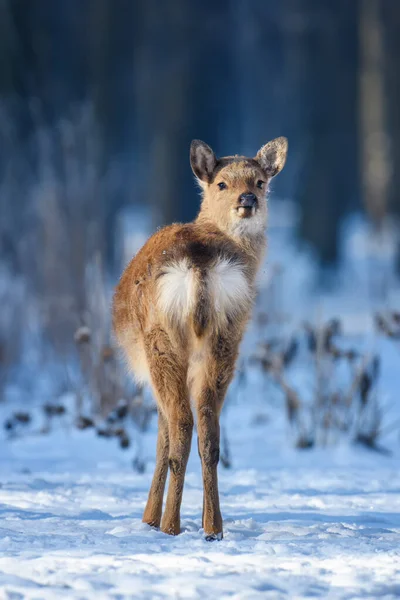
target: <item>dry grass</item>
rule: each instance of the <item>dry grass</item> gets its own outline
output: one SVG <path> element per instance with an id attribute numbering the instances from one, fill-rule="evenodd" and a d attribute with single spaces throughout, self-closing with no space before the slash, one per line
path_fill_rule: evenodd
<path id="1" fill-rule="evenodd" d="M 347 343 L 339 320 L 335 319 L 318 328 L 307 323 L 288 340 L 270 340 L 260 344 L 260 351 L 251 359 L 258 364 L 266 376 L 279 387 L 285 400 L 287 418 L 293 432 L 295 445 L 299 448 L 333 445 L 344 436 L 373 450 L 384 452 L 378 441 L 382 431 L 382 412 L 380 408 L 377 387 L 380 371 L 380 358 L 376 355 L 365 355 Z M 299 389 L 290 382 L 290 373 L 293 366 L 305 370 L 312 389 L 306 399 L 304 389 Z M 348 376 L 343 376 L 345 370 Z"/>

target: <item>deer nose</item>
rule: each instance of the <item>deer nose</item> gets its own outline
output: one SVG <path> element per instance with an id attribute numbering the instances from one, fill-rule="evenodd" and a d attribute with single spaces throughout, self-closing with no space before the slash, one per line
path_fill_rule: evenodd
<path id="1" fill-rule="evenodd" d="M 247 192 L 240 195 L 239 198 L 240 205 L 243 207 L 248 207 L 250 208 L 255 206 L 257 202 L 257 198 L 255 194 L 250 192 Z"/>

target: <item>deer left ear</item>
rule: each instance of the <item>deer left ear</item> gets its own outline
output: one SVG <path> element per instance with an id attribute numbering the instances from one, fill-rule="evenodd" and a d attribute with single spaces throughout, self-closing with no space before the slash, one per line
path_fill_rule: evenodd
<path id="1" fill-rule="evenodd" d="M 258 152 L 255 158 L 259 163 L 264 172 L 271 178 L 277 175 L 284 167 L 286 160 L 288 148 L 288 141 L 286 137 L 279 137 L 264 145 Z"/>

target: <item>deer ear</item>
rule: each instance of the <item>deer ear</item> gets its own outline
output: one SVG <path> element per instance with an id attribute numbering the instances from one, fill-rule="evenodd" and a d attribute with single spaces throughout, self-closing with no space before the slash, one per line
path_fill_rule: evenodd
<path id="1" fill-rule="evenodd" d="M 288 140 L 284 137 L 279 137 L 264 145 L 258 152 L 255 158 L 259 163 L 264 172 L 271 178 L 278 174 L 283 168 L 285 164 L 288 148 Z"/>
<path id="2" fill-rule="evenodd" d="M 193 172 L 198 179 L 204 182 L 210 182 L 217 161 L 214 153 L 208 145 L 200 140 L 193 140 L 190 149 L 190 161 Z"/>

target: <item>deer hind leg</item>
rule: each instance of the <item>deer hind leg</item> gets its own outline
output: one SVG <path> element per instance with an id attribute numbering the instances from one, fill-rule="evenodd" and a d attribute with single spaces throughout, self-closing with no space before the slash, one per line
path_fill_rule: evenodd
<path id="1" fill-rule="evenodd" d="M 143 516 L 143 522 L 155 527 L 159 527 L 161 520 L 163 499 L 168 469 L 169 443 L 168 424 L 167 420 L 159 407 L 158 412 L 158 436 L 157 441 L 156 464 L 151 486 L 145 510 Z"/>
<path id="2" fill-rule="evenodd" d="M 202 466 L 202 453 L 200 447 L 200 439 L 198 434 L 197 439 L 197 443 L 198 453 L 200 460 Z M 204 492 L 203 494 L 203 499 L 202 518 L 202 526 L 204 530 L 204 515 L 205 507 L 204 496 Z"/>
<path id="3" fill-rule="evenodd" d="M 191 410 L 187 385 L 187 366 L 172 344 L 167 333 L 162 328 L 155 328 L 146 337 L 146 353 L 153 387 L 161 412 L 165 417 L 165 428 L 168 433 L 168 463 L 170 471 L 170 477 L 166 504 L 165 509 L 161 522 L 161 530 L 174 536 L 180 533 L 180 509 L 187 463 L 190 451 L 193 427 L 193 416 Z M 160 511 L 164 486 L 156 486 L 157 508 Z M 162 446 L 162 453 L 163 461 L 160 465 L 160 472 L 164 477 L 164 485 L 166 476 L 165 457 L 166 446 Z"/>
<path id="4" fill-rule="evenodd" d="M 219 417 L 227 389 L 234 373 L 238 344 L 230 332 L 223 334 L 219 333 L 212 336 L 209 348 L 205 355 L 201 369 L 196 368 L 197 379 L 192 382 L 191 389 L 196 402 L 198 437 L 198 445 L 202 468 L 204 490 L 202 523 L 207 540 L 221 539 L 223 534 L 222 518 L 220 510 L 218 487 L 217 469 L 220 451 L 220 434 Z"/>

